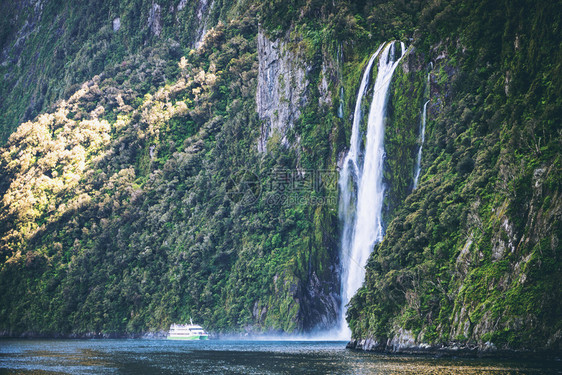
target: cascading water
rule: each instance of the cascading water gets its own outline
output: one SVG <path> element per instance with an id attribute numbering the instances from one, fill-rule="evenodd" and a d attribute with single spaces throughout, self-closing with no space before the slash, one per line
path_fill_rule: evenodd
<path id="1" fill-rule="evenodd" d="M 343 118 L 344 116 L 344 89 L 342 85 L 340 88 L 340 101 L 337 114 L 339 118 Z M 337 58 L 338 66 L 341 67 L 343 66 L 343 53 L 341 43 L 338 47 L 338 51 Z M 338 77 L 341 83 L 342 79 L 342 72 L 340 68 L 338 71 Z"/>
<path id="2" fill-rule="evenodd" d="M 421 170 L 421 164 L 422 150 L 425 139 L 425 128 L 426 124 L 427 106 L 430 100 L 427 100 L 423 107 L 422 119 L 420 128 L 421 141 L 418 152 L 416 163 L 415 174 L 413 187 L 414 191 L 418 186 L 418 182 Z"/>
<path id="3" fill-rule="evenodd" d="M 349 150 L 346 156 L 340 173 L 339 186 L 341 194 L 339 204 L 339 216 L 343 224 L 342 239 L 341 244 L 344 252 L 348 251 L 351 246 L 351 241 L 356 208 L 354 202 L 356 196 L 357 184 L 360 178 L 359 161 L 360 138 L 359 136 L 362 117 L 361 103 L 366 91 L 369 82 L 371 69 L 376 57 L 382 48 L 382 44 L 377 51 L 371 57 L 364 72 L 357 96 L 353 119 L 352 131 Z M 342 267 L 342 280 L 345 280 L 349 271 L 348 267 Z M 351 254 L 346 252 L 343 256 L 344 259 L 349 259 Z"/>
<path id="4" fill-rule="evenodd" d="M 341 247 L 342 271 L 342 305 L 338 337 L 344 339 L 349 339 L 350 331 L 345 320 L 346 305 L 359 288 L 364 280 L 366 262 L 374 245 L 382 239 L 383 227 L 381 214 L 384 194 L 384 188 L 382 178 L 384 154 L 384 132 L 386 107 L 392 75 L 405 51 L 405 45 L 401 43 L 400 57 L 396 58 L 396 41 L 380 47 L 370 59 L 366 69 L 357 95 L 349 150 L 344 160 L 339 180 L 340 196 L 339 212 L 343 227 Z M 360 166 L 360 125 L 362 116 L 361 102 L 367 88 L 372 64 L 380 51 L 378 70 L 368 118 L 365 148 L 363 152 L 363 162 Z"/>
<path id="5" fill-rule="evenodd" d="M 420 125 L 420 144 L 417 157 L 414 178 L 413 190 L 417 189 L 420 174 L 421 170 L 421 163 L 422 151 L 423 145 L 425 141 L 425 132 L 427 113 L 427 106 L 430 100 L 427 100 L 424 104 L 423 108 L 421 124 Z M 427 83 L 426 90 L 430 87 L 430 72 L 427 75 Z M 430 69 L 433 69 L 433 64 L 434 63 L 430 62 Z"/>
<path id="6" fill-rule="evenodd" d="M 339 118 L 343 118 L 344 114 L 344 90 L 342 86 L 340 89 L 340 103 L 338 108 L 338 112 L 337 114 Z"/>

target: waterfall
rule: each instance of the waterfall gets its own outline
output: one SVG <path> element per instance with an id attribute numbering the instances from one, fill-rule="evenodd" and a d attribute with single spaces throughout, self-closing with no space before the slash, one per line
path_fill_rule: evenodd
<path id="1" fill-rule="evenodd" d="M 343 82 L 342 74 L 343 58 L 343 53 L 342 46 L 341 43 L 338 47 L 337 58 L 337 63 L 339 68 L 338 71 L 338 78 L 340 82 Z M 343 119 L 344 115 L 344 91 L 343 84 L 340 88 L 340 100 L 337 115 L 339 118 Z"/>
<path id="2" fill-rule="evenodd" d="M 420 144 L 417 157 L 414 178 L 413 190 L 417 189 L 420 174 L 421 170 L 421 164 L 422 150 L 425 139 L 425 132 L 427 112 L 427 106 L 430 100 L 427 100 L 424 104 L 423 108 L 422 117 L 420 125 Z M 430 83 L 430 72 L 427 75 L 427 82 L 428 88 Z M 433 65 L 431 62 L 431 69 Z"/>
<path id="3" fill-rule="evenodd" d="M 344 86 L 340 87 L 340 101 L 337 114 L 339 118 L 343 118 L 344 116 L 344 91 L 343 87 Z"/>
<path id="4" fill-rule="evenodd" d="M 349 339 L 350 331 L 345 320 L 346 305 L 362 284 L 365 276 L 365 265 L 374 245 L 381 240 L 383 235 L 382 210 L 384 191 L 382 178 L 384 154 L 384 133 L 386 106 L 388 97 L 388 91 L 394 71 L 405 52 L 405 45 L 401 43 L 400 57 L 396 58 L 396 41 L 380 47 L 372 56 L 365 70 L 356 100 L 349 150 L 344 160 L 339 179 L 340 196 L 339 215 L 342 222 L 341 252 L 342 278 L 342 304 L 339 331 L 339 338 Z M 360 124 L 362 119 L 361 102 L 365 94 L 372 65 L 379 55 L 377 76 L 374 85 L 373 95 L 368 116 L 365 149 L 361 152 Z M 361 164 L 360 154 L 364 163 Z"/>
<path id="5" fill-rule="evenodd" d="M 421 169 L 421 164 L 422 150 L 425 139 L 426 113 L 427 115 L 427 104 L 430 102 L 427 100 L 424 105 L 423 108 L 422 118 L 420 126 L 420 135 L 421 139 L 417 157 L 416 164 L 414 182 L 413 187 L 414 191 L 417 187 Z"/>
<path id="6" fill-rule="evenodd" d="M 355 201 L 358 182 L 360 178 L 359 161 L 360 135 L 360 125 L 362 118 L 361 104 L 368 85 L 373 63 L 383 46 L 382 44 L 371 57 L 363 74 L 362 80 L 357 95 L 353 118 L 352 131 L 349 150 L 344 160 L 340 174 L 339 183 L 340 196 L 339 207 L 339 216 L 343 225 L 341 241 L 342 285 L 342 302 L 339 331 L 340 335 L 349 336 L 349 329 L 344 317 L 345 305 L 350 300 L 346 298 L 344 288 L 344 280 L 348 280 L 350 270 L 349 263 L 353 262 L 350 251 L 352 236 L 355 220 Z"/>

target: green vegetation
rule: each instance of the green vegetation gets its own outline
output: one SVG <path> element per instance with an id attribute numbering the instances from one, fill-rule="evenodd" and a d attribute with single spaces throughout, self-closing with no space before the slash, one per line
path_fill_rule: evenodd
<path id="1" fill-rule="evenodd" d="M 333 264 L 337 264 L 335 181 L 328 181 L 316 191 L 303 190 L 294 202 L 276 199 L 280 188 L 274 171 L 288 171 L 296 176 L 297 154 L 281 148 L 266 154 L 258 154 L 255 142 L 260 130 L 255 107 L 256 68 L 255 17 L 250 9 L 244 18 L 217 26 L 207 36 L 204 46 L 175 61 L 176 69 L 160 57 L 170 53 L 155 48 L 147 62 L 135 55 L 81 86 L 68 100 L 59 104 L 56 111 L 20 126 L 2 151 L 0 165 L 3 176 L 1 218 L 2 269 L 0 279 L 1 296 L 0 329 L 10 332 L 77 333 L 133 333 L 166 328 L 171 322 L 196 319 L 212 330 L 291 331 L 313 328 L 324 316 L 335 318 L 335 308 L 320 303 L 320 298 L 338 293 Z M 331 129 L 331 114 L 324 117 L 304 117 L 298 125 L 304 146 L 314 151 L 303 161 L 308 169 L 326 169 L 330 150 L 311 147 L 327 139 Z M 237 195 L 241 182 L 232 176 L 257 176 L 259 199 L 252 203 Z M 313 201 L 314 195 L 326 198 L 331 190 L 333 200 Z"/>
<path id="2" fill-rule="evenodd" d="M 179 1 L 169 0 L 158 1 L 159 8 L 153 11 L 155 2 L 146 0 L 108 1 L 95 0 L 84 3 L 62 0 L 52 0 L 40 5 L 16 2 L 2 2 L 0 9 L 3 15 L 1 23 L 0 46 L 5 52 L 0 58 L 0 98 L 0 111 L 4 114 L 0 120 L 0 142 L 4 143 L 19 123 L 32 119 L 42 111 L 53 110 L 55 101 L 67 98 L 85 81 L 123 62 L 132 54 L 147 56 L 153 47 L 168 46 L 167 62 L 172 62 L 190 50 L 199 33 L 198 8 L 192 4 L 180 8 Z M 222 3 L 202 14 L 209 24 L 214 26 L 223 13 L 236 12 L 231 5 Z M 115 31 L 113 22 L 119 17 L 120 28 Z M 162 82 L 155 82 L 153 86 L 158 87 Z"/>
<path id="3" fill-rule="evenodd" d="M 98 1 L 86 4 L 51 0 L 36 8 L 3 2 L 0 41 L 3 51 L 0 69 L 0 139 L 8 141 L 0 151 L 0 332 L 16 335 L 23 333 L 138 333 L 166 329 L 169 324 L 193 318 L 212 331 L 291 332 L 331 326 L 337 317 L 339 287 L 337 177 L 332 174 L 349 144 L 351 118 L 363 67 L 380 43 L 398 38 L 410 47 L 391 83 L 385 141 L 385 240 L 376 246 L 367 266 L 366 282 L 351 302 L 347 317 L 356 339 L 373 337 L 383 344 L 404 328 L 421 343 L 475 345 L 493 342 L 498 348 L 559 349 L 562 329 L 560 240 L 561 236 L 562 96 L 561 4 L 485 0 L 475 5 L 466 1 L 322 1 L 314 0 L 217 2 L 204 12 L 198 4 L 164 1 Z M 257 151 L 263 124 L 257 112 L 256 91 L 260 61 L 256 42 L 260 26 L 271 41 L 280 40 L 280 55 L 291 52 L 298 67 L 306 66 L 306 90 L 293 126 L 266 139 L 267 152 Z M 424 101 L 430 100 L 419 187 L 411 191 Z M 204 24 L 209 31 L 201 48 L 193 49 Z M 338 118 L 340 87 L 344 93 L 344 117 Z M 119 16 L 121 27 L 114 31 L 112 22 Z M 326 172 L 318 185 L 316 170 Z M 278 85 L 296 85 L 281 78 Z"/>

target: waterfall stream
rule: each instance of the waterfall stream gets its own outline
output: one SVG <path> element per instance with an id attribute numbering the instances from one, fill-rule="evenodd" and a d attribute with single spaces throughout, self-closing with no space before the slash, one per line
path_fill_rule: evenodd
<path id="1" fill-rule="evenodd" d="M 342 222 L 341 252 L 342 272 L 342 308 L 338 336 L 343 339 L 349 339 L 351 333 L 345 320 L 346 305 L 362 284 L 364 279 L 367 259 L 375 244 L 381 240 L 383 235 L 382 208 L 384 195 L 383 176 L 385 116 L 389 89 L 393 73 L 405 52 L 404 44 L 400 43 L 401 50 L 397 51 L 397 42 L 392 42 L 381 46 L 372 56 L 365 70 L 356 100 L 349 150 L 344 160 L 339 179 L 340 197 L 339 215 Z M 362 119 L 361 102 L 369 85 L 370 71 L 378 55 L 378 69 L 368 116 L 365 147 L 361 150 L 361 134 L 360 124 Z"/>
<path id="2" fill-rule="evenodd" d="M 423 145 L 425 141 L 425 130 L 426 124 L 427 106 L 430 100 L 427 100 L 423 107 L 422 118 L 420 126 L 420 135 L 421 139 L 417 157 L 416 164 L 414 180 L 413 189 L 414 191 L 417 187 L 421 170 L 421 163 L 422 151 Z"/>

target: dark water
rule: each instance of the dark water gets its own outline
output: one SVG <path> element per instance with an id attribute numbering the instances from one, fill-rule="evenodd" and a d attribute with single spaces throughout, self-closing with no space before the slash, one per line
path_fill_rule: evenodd
<path id="1" fill-rule="evenodd" d="M 35 375 L 58 374 L 289 374 L 471 374 L 547 374 L 560 373 L 559 362 L 525 362 L 475 359 L 471 360 L 404 356 L 391 356 L 346 350 L 344 342 L 270 341 L 224 341 L 220 340 L 200 341 L 132 340 L 0 340 L 0 374 L 31 374 Z"/>

